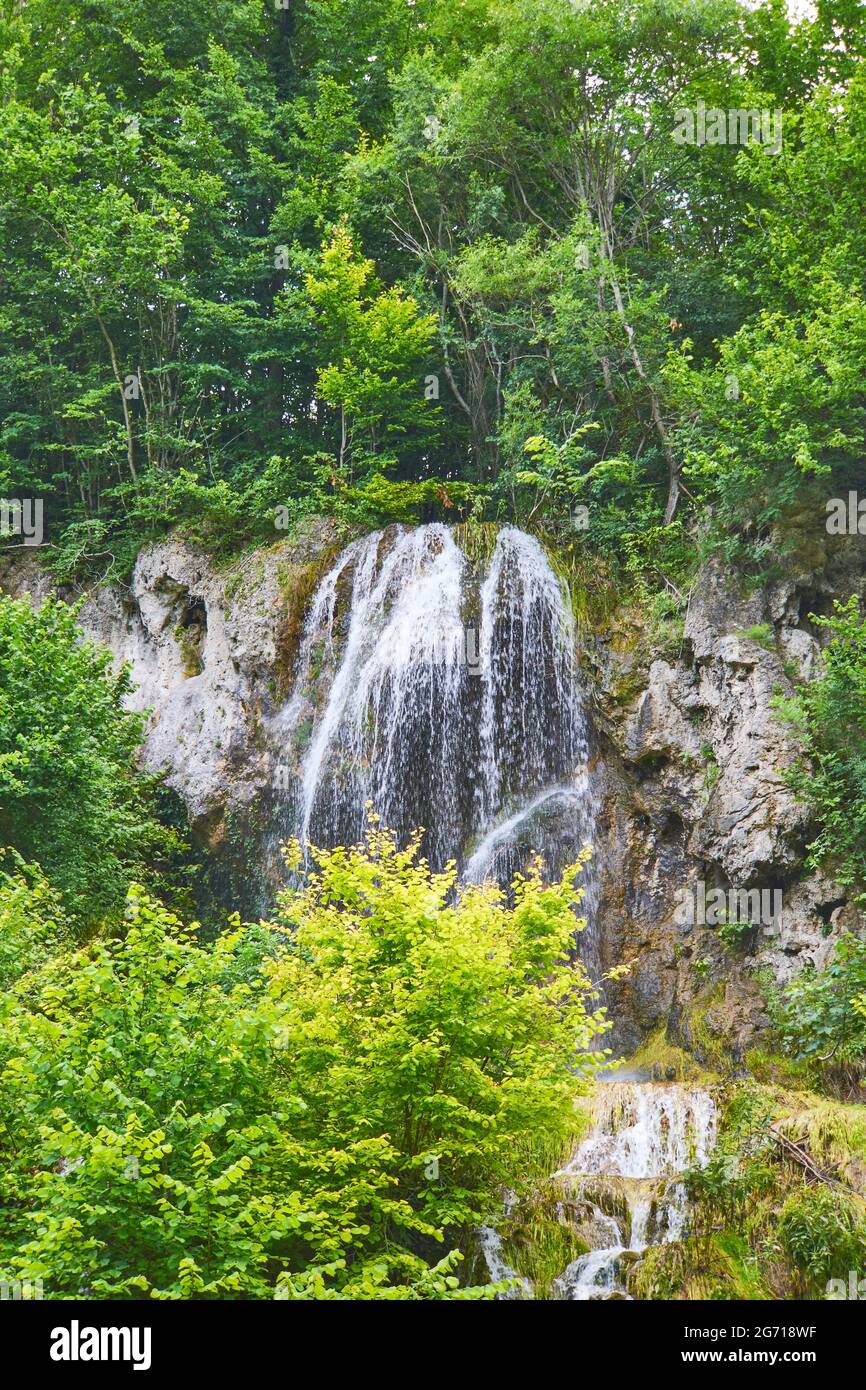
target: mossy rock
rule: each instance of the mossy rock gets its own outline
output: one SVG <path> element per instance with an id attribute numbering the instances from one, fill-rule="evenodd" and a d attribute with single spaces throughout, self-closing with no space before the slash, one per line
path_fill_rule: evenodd
<path id="1" fill-rule="evenodd" d="M 307 608 L 320 581 L 335 558 L 336 547 L 326 551 L 314 561 L 304 564 L 285 562 L 280 565 L 278 572 L 279 586 L 284 605 L 276 640 L 275 676 L 278 696 L 283 696 L 287 692 L 292 680 Z"/>

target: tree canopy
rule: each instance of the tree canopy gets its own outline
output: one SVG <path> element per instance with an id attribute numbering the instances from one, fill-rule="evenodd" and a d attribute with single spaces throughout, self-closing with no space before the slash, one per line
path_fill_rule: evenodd
<path id="1" fill-rule="evenodd" d="M 817 3 L 815 17 L 792 21 L 782 0 L 630 0 L 569 5 L 559 0 L 296 0 L 288 7 L 221 0 L 176 12 L 163 0 L 96 1 L 84 15 L 74 0 L 5 1 L 0 22 L 0 248 L 7 271 L 0 283 L 0 495 L 45 497 L 51 562 L 60 572 L 124 570 L 141 539 L 180 521 L 226 546 L 272 534 L 275 507 L 379 518 L 477 512 L 564 528 L 575 503 L 591 507 L 590 543 L 621 556 L 630 536 L 657 528 L 662 565 L 671 519 L 709 511 L 723 537 L 733 528 L 758 561 L 771 555 L 773 525 L 820 485 L 842 486 L 859 468 L 864 415 L 864 11 L 858 3 Z M 779 142 L 681 143 L 677 113 L 699 106 L 779 116 Z"/>

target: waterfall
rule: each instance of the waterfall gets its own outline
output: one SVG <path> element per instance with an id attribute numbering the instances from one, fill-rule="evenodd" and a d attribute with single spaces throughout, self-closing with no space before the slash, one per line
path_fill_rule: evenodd
<path id="1" fill-rule="evenodd" d="M 595 1108 L 593 1134 L 581 1144 L 564 1173 L 605 1174 L 626 1178 L 655 1178 L 680 1172 L 692 1162 L 704 1163 L 708 1155 L 715 1135 L 715 1107 L 709 1094 L 702 1089 L 667 1083 L 608 1082 L 603 1085 Z"/>
<path id="2" fill-rule="evenodd" d="M 514 1282 L 510 1290 L 498 1296 L 502 1300 L 519 1300 L 532 1297 L 532 1287 L 529 1280 L 521 1276 L 517 1272 L 504 1258 L 502 1236 L 496 1228 L 491 1226 L 483 1226 L 478 1233 L 481 1252 L 491 1282 L 497 1283 L 509 1280 Z"/>
<path id="3" fill-rule="evenodd" d="M 557 1296 L 571 1301 L 626 1296 L 621 1279 L 623 1256 L 637 1254 L 649 1245 L 679 1240 L 687 1230 L 688 1200 L 682 1173 L 689 1165 L 705 1163 L 715 1143 L 717 1117 L 714 1101 L 705 1089 L 672 1083 L 609 1082 L 602 1084 L 594 1110 L 592 1130 L 557 1178 L 577 1180 L 578 1193 L 588 1198 L 594 1218 L 605 1216 L 598 1203 L 616 1206 L 617 1214 L 606 1213 L 605 1239 L 611 1241 L 573 1261 L 554 1284 Z"/>
<path id="4" fill-rule="evenodd" d="M 546 1204 L 558 1224 L 570 1226 L 588 1250 L 573 1261 L 553 1280 L 549 1295 L 558 1300 L 630 1299 L 625 1287 L 625 1267 L 650 1246 L 681 1240 L 688 1233 L 689 1205 L 683 1173 L 689 1166 L 705 1164 L 716 1141 L 717 1115 L 714 1099 L 704 1088 L 680 1084 L 603 1080 L 593 1101 L 591 1128 L 566 1166 L 551 1176 Z M 503 1236 L 497 1227 L 487 1226 L 478 1231 L 479 1249 L 491 1280 L 517 1280 L 505 1297 L 523 1299 L 537 1296 L 532 1283 L 509 1263 Z M 534 1240 L 533 1227 L 521 1229 L 520 1205 L 512 1192 L 504 1203 L 501 1219 L 517 1237 L 512 1258 L 519 1266 L 521 1249 Z"/>
<path id="5" fill-rule="evenodd" d="M 438 524 L 402 534 L 381 559 L 383 537 L 380 532 L 350 546 L 325 579 L 314 599 L 304 636 L 303 667 L 308 670 L 312 651 L 324 642 L 333 660 L 338 587 L 347 570 L 351 570 L 351 596 L 344 646 L 321 719 L 315 729 L 302 766 L 299 837 L 329 846 L 357 841 L 363 832 L 368 801 L 391 828 L 404 835 L 420 824 L 427 830 L 427 852 L 440 864 L 461 820 L 461 800 L 466 795 L 454 757 L 466 720 L 464 636 L 461 596 L 465 560 L 447 528 Z"/>
<path id="6" fill-rule="evenodd" d="M 567 595 L 538 540 L 510 526 L 499 530 L 487 564 L 473 565 L 445 524 L 390 528 L 351 543 L 321 582 L 309 608 L 301 642 L 296 684 L 277 731 L 296 773 L 281 829 L 325 848 L 360 840 L 370 805 L 402 840 L 418 826 L 424 829 L 424 852 L 435 870 L 454 858 L 469 882 L 493 878 L 505 887 L 533 852 L 542 852 L 549 876 L 559 873 L 593 835 L 593 802 L 587 773 L 588 729 L 575 655 L 574 628 Z"/>
<path id="7" fill-rule="evenodd" d="M 586 763 L 586 726 L 577 692 L 574 662 L 574 633 L 570 607 L 537 539 L 509 526 L 500 531 L 481 590 L 480 656 L 483 691 L 481 702 L 482 817 L 488 827 L 515 796 L 524 801 L 528 789 L 556 779 L 558 770 L 572 775 L 579 759 Z"/>

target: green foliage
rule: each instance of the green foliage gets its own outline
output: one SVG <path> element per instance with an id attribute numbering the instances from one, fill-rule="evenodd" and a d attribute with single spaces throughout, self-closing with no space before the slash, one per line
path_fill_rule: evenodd
<path id="1" fill-rule="evenodd" d="M 489 1296 L 490 1291 L 462 1288 L 456 1269 L 469 1227 L 496 1207 L 502 1182 L 516 1180 L 514 1150 L 547 1134 L 560 1141 L 572 1122 L 575 1093 L 598 1062 L 587 1047 L 600 1026 L 584 1010 L 586 983 L 567 963 L 578 893 L 569 880 L 545 889 L 536 875 L 517 882 L 513 910 L 486 888 L 448 905 L 453 873 L 433 877 L 414 849 L 399 853 L 389 835 L 372 830 L 365 846 L 323 854 L 307 887 L 284 895 L 281 915 L 292 927 L 232 928 L 210 944 L 133 887 L 122 934 L 44 961 L 40 951 L 0 1007 L 0 1149 L 2 1222 L 0 1272 L 4 1278 L 42 1278 L 47 1297 L 170 1298 L 443 1298 Z M 39 893 L 0 922 L 13 941 L 20 938 L 22 912 L 37 943 L 47 913 Z"/>
<path id="2" fill-rule="evenodd" d="M 806 1059 L 828 1061 L 838 1063 L 861 1062 L 866 1058 L 866 1017 L 859 1003 L 866 989 L 866 942 L 846 934 L 836 945 L 830 961 L 822 971 L 807 967 L 783 989 L 771 992 L 770 999 L 773 1022 L 783 1041 L 786 1051 L 797 1060 Z"/>
<path id="3" fill-rule="evenodd" d="M 831 636 L 822 654 L 822 673 L 790 699 L 777 701 L 777 709 L 800 737 L 803 756 L 797 766 L 782 773 L 787 784 L 814 809 L 820 833 L 810 846 L 807 867 L 827 866 L 840 884 L 856 889 L 861 899 L 866 901 L 866 617 L 861 616 L 856 594 L 844 602 L 835 601 L 833 615 L 812 619 Z"/>
<path id="4" fill-rule="evenodd" d="M 373 261 L 357 256 L 349 230 L 341 224 L 323 249 L 318 267 L 305 277 L 305 299 L 312 311 L 314 327 L 328 361 L 317 373 L 316 397 L 339 412 L 342 431 L 337 466 L 352 473 L 356 453 L 371 457 L 394 448 L 400 438 L 413 429 L 430 434 L 436 417 L 425 402 L 422 374 L 434 329 L 433 315 L 420 316 L 416 302 L 395 288 L 386 289 L 375 281 Z"/>
<path id="5" fill-rule="evenodd" d="M 445 0 L 391 1 L 271 5 L 220 0 L 180 20 L 166 0 L 126 0 L 121 16 L 81 24 L 79 0 L 30 0 L 0 16 L 0 248 L 7 271 L 0 289 L 0 495 L 42 496 L 57 575 L 125 573 L 139 544 L 178 524 L 221 552 L 271 537 L 276 506 L 299 518 L 315 509 L 370 521 L 467 513 L 480 498 L 487 513 L 568 535 L 575 507 L 588 507 L 591 548 L 623 561 L 635 552 L 623 539 L 666 529 L 668 496 L 688 523 L 697 509 L 703 543 L 767 567 L 783 552 L 776 534 L 793 507 L 856 476 L 863 425 L 865 240 L 860 230 L 866 118 L 863 11 L 855 6 L 793 24 L 772 0 L 754 6 L 733 0 L 628 0 L 613 12 L 605 0 L 469 0 L 457 9 Z M 700 100 L 725 107 L 784 109 L 783 148 L 683 147 L 672 139 L 675 112 Z M 678 575 L 652 560 L 647 584 L 675 583 Z"/>
<path id="6" fill-rule="evenodd" d="M 756 642 L 767 650 L 772 651 L 776 650 L 775 630 L 772 623 L 766 622 L 756 624 L 742 631 L 738 635 L 747 640 Z"/>
<path id="7" fill-rule="evenodd" d="M 822 1186 L 812 1187 L 803 1186 L 789 1196 L 779 1214 L 779 1237 L 783 1248 L 805 1277 L 807 1288 L 813 1295 L 822 1295 L 828 1280 L 834 1278 L 848 1279 L 849 1270 L 860 1271 L 866 1259 L 866 1214 L 861 1203 L 845 1193 Z"/>
<path id="8" fill-rule="evenodd" d="M 292 926 L 292 950 L 275 971 L 271 989 L 286 1007 L 279 1024 L 304 1104 L 303 1127 L 311 1142 L 327 1145 L 340 1132 L 386 1132 L 399 1149 L 400 1188 L 425 1219 L 469 1225 L 489 1215 L 489 1192 L 509 1178 L 515 1133 L 566 1136 L 572 1123 L 574 1097 L 597 1061 L 587 1049 L 604 1023 L 585 1012 L 586 976 L 568 962 L 580 892 L 572 886 L 578 864 L 566 871 L 560 883 L 545 888 L 538 868 L 516 882 L 513 910 L 493 886 L 463 889 L 456 905 L 448 906 L 457 871 L 433 875 L 418 857 L 418 840 L 399 851 L 391 834 L 373 827 L 362 847 L 316 852 L 316 871 L 308 887 L 281 899 L 281 918 Z M 438 1177 L 424 1176 L 434 1158 Z"/>
<path id="9" fill-rule="evenodd" d="M 718 927 L 718 936 L 729 950 L 736 951 L 741 951 L 746 949 L 749 939 L 755 930 L 755 924 L 750 921 L 743 921 L 733 920 L 720 923 Z"/>
<path id="10" fill-rule="evenodd" d="M 866 1206 L 857 1191 L 864 1141 L 863 1106 L 839 1104 L 804 1089 L 802 1072 L 795 1073 L 777 1059 L 749 1054 L 749 1065 L 772 1071 L 773 1085 L 739 1080 L 726 1092 L 719 1092 L 719 1130 L 716 1145 L 707 1163 L 685 1174 L 692 1206 L 689 1239 L 650 1251 L 637 1267 L 630 1287 L 639 1297 L 753 1299 L 825 1297 L 826 1280 L 862 1268 L 866 1235 Z M 775 1135 L 785 1137 L 809 1155 L 814 1165 L 835 1180 L 835 1185 L 817 1183 L 776 1141 Z"/>
<path id="11" fill-rule="evenodd" d="M 744 1214 L 757 1197 L 773 1188 L 775 1180 L 773 1165 L 773 1148 L 769 1127 L 776 1109 L 759 1088 L 744 1083 L 737 1087 L 726 1105 L 717 1143 L 705 1164 L 693 1166 L 686 1175 L 690 1196 L 700 1206 L 694 1217 L 699 1228 L 712 1227 L 720 1218 L 727 1226 L 742 1223 Z"/>
<path id="12" fill-rule="evenodd" d="M 179 847 L 178 837 L 158 824 L 151 787 L 136 771 L 136 757 L 143 734 L 144 716 L 124 710 L 123 701 L 131 686 L 128 671 L 112 675 L 110 653 L 83 639 L 74 608 L 52 597 L 35 611 L 27 601 L 0 596 L 0 846 L 10 845 L 28 861 L 37 861 L 62 897 L 67 913 L 83 926 L 120 913 L 130 875 Z"/>
<path id="13" fill-rule="evenodd" d="M 53 891 L 38 866 L 26 864 L 13 849 L 0 850 L 0 990 L 5 989 L 22 975 L 41 966 L 72 942 L 72 933 L 58 894 Z"/>

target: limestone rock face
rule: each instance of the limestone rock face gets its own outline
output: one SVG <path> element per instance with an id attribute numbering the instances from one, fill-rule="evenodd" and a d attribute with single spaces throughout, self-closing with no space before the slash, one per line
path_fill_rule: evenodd
<path id="1" fill-rule="evenodd" d="M 115 589 L 101 589 L 86 604 L 81 617 L 87 632 L 131 664 L 136 688 L 130 704 L 151 710 L 144 759 L 149 768 L 168 771 L 168 782 L 184 797 L 194 822 L 223 802 L 230 783 L 234 799 L 247 800 L 264 774 L 250 734 L 267 707 L 265 679 L 275 655 L 274 636 L 281 598 L 274 565 L 263 566 L 249 587 L 242 586 L 237 603 L 228 601 L 224 579 L 204 556 L 181 542 L 169 541 L 144 550 L 138 557 L 128 597 Z"/>
<path id="2" fill-rule="evenodd" d="M 244 816 L 273 787 L 276 749 L 266 734 L 292 661 L 292 637 L 302 617 L 309 582 L 304 577 L 336 548 L 332 527 L 324 521 L 299 537 L 253 552 L 231 567 L 222 567 L 192 544 L 174 537 L 141 550 L 128 587 L 105 584 L 85 595 L 79 621 L 89 637 L 112 650 L 115 667 L 129 663 L 135 688 L 127 701 L 132 709 L 150 711 L 143 753 L 144 767 L 165 774 L 166 783 L 184 798 L 193 830 L 214 850 L 221 848 L 226 816 Z M 53 587 L 35 557 L 25 555 L 0 571 L 0 584 L 7 591 L 41 603 Z"/>
<path id="3" fill-rule="evenodd" d="M 756 1040 L 769 1021 L 752 971 L 762 966 L 784 984 L 807 964 L 825 965 L 841 932 L 866 930 L 863 916 L 824 873 L 807 873 L 803 866 L 811 833 L 808 808 L 794 798 L 781 777 L 797 756 L 791 732 L 774 710 L 775 696 L 793 692 L 792 679 L 810 679 L 817 671 L 822 630 L 809 620 L 810 611 L 829 612 L 832 598 L 866 590 L 861 557 L 842 547 L 815 572 L 744 596 L 716 561 L 704 566 L 692 594 L 678 653 L 646 662 L 643 688 L 636 691 L 635 645 L 599 641 L 587 651 L 596 677 L 596 713 L 603 803 L 597 861 L 602 865 L 601 929 L 606 965 L 631 960 L 632 972 L 625 981 L 607 986 L 611 1013 L 618 1017 L 615 1042 L 634 1047 L 649 1030 L 664 1026 L 672 1039 L 708 1056 L 716 1044 L 735 1056 Z M 765 903 L 782 902 L 778 920 L 758 920 L 732 947 L 696 909 L 701 884 L 704 891 L 763 890 Z"/>
<path id="4" fill-rule="evenodd" d="M 863 916 L 828 876 L 803 869 L 811 831 L 807 807 L 796 801 L 781 777 L 797 754 L 790 731 L 773 710 L 776 696 L 816 673 L 824 631 L 808 615 L 830 610 L 833 597 L 866 596 L 866 575 L 859 547 L 842 544 L 832 554 L 822 553 L 793 578 L 744 595 L 717 561 L 705 565 L 692 593 L 681 637 L 661 645 L 647 634 L 647 617 L 615 615 L 607 631 L 587 637 L 581 662 L 592 705 L 593 745 L 589 774 L 598 805 L 595 857 L 598 875 L 593 941 L 599 969 L 629 963 L 629 976 L 606 987 L 617 1047 L 632 1048 L 659 1027 L 699 1055 L 739 1055 L 758 1038 L 769 1022 L 753 970 L 766 968 L 783 984 L 807 964 L 824 966 L 840 933 L 864 931 Z M 151 710 L 143 757 L 186 801 L 194 831 L 219 861 L 241 847 L 247 858 L 238 875 L 266 874 L 282 821 L 274 777 L 286 753 L 281 730 L 299 631 L 314 583 L 340 547 L 334 526 L 322 520 L 303 533 L 223 567 L 187 542 L 173 537 L 140 552 L 129 587 L 103 585 L 86 595 L 80 618 L 86 631 L 132 667 L 134 708 Z M 700 892 L 781 894 L 781 913 L 758 921 L 733 944 L 695 910 Z M 41 602 L 53 587 L 34 552 L 0 558 L 0 587 Z M 560 828 L 545 824 L 544 842 L 561 846 L 563 862 L 574 853 L 572 817 L 556 806 Z M 225 899 L 237 903 L 237 875 Z"/>

